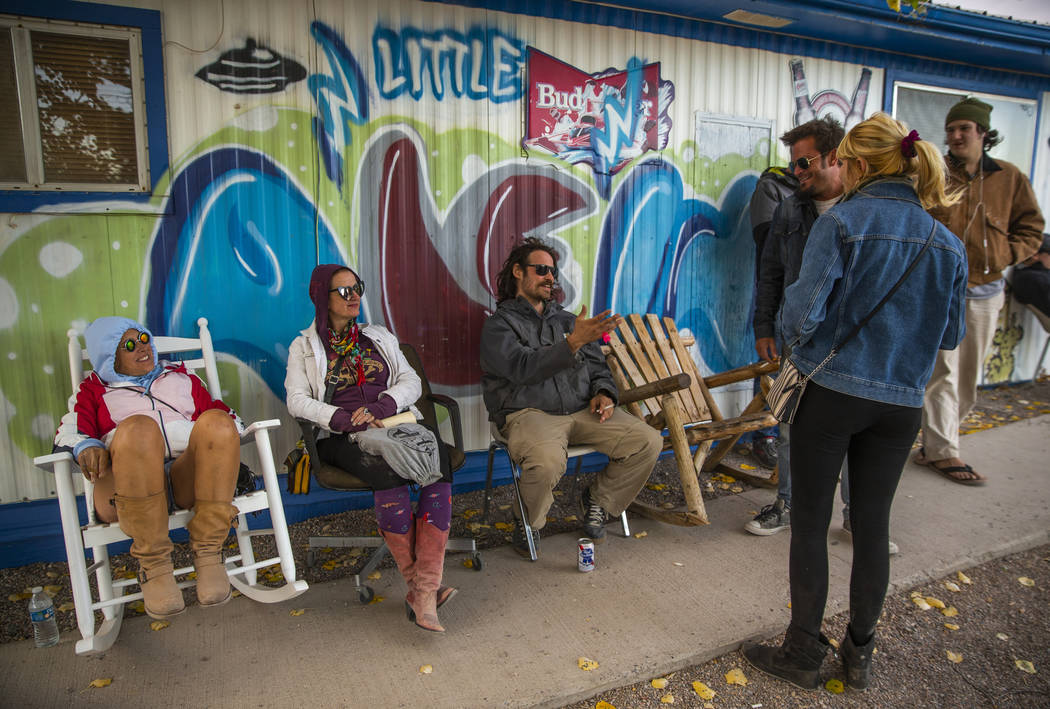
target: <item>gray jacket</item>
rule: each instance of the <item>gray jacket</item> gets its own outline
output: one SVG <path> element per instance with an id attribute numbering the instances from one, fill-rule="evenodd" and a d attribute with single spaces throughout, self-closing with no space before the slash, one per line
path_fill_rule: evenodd
<path id="1" fill-rule="evenodd" d="M 619 394 L 598 344 L 589 343 L 573 354 L 566 340 L 566 335 L 574 329 L 575 315 L 565 311 L 558 303 L 549 302 L 541 316 L 524 297 L 520 297 L 499 303 L 496 312 L 487 319 L 482 328 L 480 357 L 481 361 L 483 398 L 491 420 L 502 428 L 509 413 L 526 408 L 535 408 L 550 414 L 565 415 L 584 409 L 595 395 L 604 391 L 615 403 Z"/>

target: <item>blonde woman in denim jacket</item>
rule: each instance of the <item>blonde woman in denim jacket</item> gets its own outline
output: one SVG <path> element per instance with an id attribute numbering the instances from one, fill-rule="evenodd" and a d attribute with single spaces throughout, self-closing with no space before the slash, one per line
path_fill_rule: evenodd
<path id="1" fill-rule="evenodd" d="M 791 360 L 804 376 L 814 371 L 830 352 L 889 292 L 931 239 L 908 278 L 869 322 L 810 380 L 792 424 L 791 467 L 793 498 L 790 562 L 791 623 L 781 647 L 754 646 L 744 656 L 759 669 L 804 688 L 815 689 L 828 642 L 821 630 L 828 588 L 827 536 L 841 464 L 848 455 L 851 489 L 850 511 L 854 551 L 850 591 L 850 622 L 841 646 L 847 683 L 858 690 L 867 687 L 876 626 L 882 607 L 889 577 L 889 511 L 902 470 L 920 425 L 924 390 L 939 350 L 955 348 L 963 336 L 967 263 L 963 244 L 925 210 L 956 201 L 945 193 L 944 163 L 936 147 L 882 112 L 853 127 L 837 149 L 847 197 L 819 218 L 810 233 L 798 280 L 786 290 L 779 323 L 785 342 L 793 343 Z"/>

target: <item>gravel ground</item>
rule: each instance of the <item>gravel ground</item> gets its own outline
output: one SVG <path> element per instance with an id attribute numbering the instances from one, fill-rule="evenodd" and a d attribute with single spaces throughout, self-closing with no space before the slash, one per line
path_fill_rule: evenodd
<path id="1" fill-rule="evenodd" d="M 837 695 L 827 689 L 807 692 L 757 673 L 735 652 L 669 676 L 666 688 L 657 691 L 648 682 L 612 690 L 572 707 L 590 709 L 603 701 L 619 709 L 660 705 L 662 697 L 673 696 L 675 705 L 790 709 L 801 707 L 1050 707 L 1050 546 L 985 563 L 966 572 L 973 584 L 946 579 L 916 588 L 924 596 L 933 596 L 958 609 L 960 615 L 948 619 L 935 610 L 920 611 L 905 592 L 888 598 L 880 632 L 872 687 L 862 693 L 853 690 Z M 0 569 L 0 589 L 6 601 L 0 600 L 0 643 L 29 638 L 33 633 L 26 608 L 28 587 L 44 584 L 52 592 L 61 631 L 76 633 L 66 564 L 61 562 Z M 362 550 L 340 549 L 319 552 L 316 565 L 306 568 L 306 538 L 320 534 L 375 535 L 374 513 L 360 509 L 308 520 L 289 528 L 298 566 L 311 585 L 352 575 L 362 560 Z M 977 410 L 964 422 L 963 433 L 970 433 L 1050 412 L 1050 377 L 1036 382 L 980 391 Z M 496 489 L 490 522 L 481 521 L 482 491 L 455 496 L 452 536 L 474 536 L 482 550 L 510 543 L 513 489 L 506 486 Z M 577 495 L 593 476 L 565 477 L 557 490 L 545 532 L 554 534 L 578 528 Z M 672 506 L 679 497 L 678 475 L 672 458 L 661 460 L 639 498 L 650 504 Z M 739 493 L 753 486 L 746 481 L 726 482 L 705 474 L 700 477 L 705 499 Z M 842 679 L 841 664 L 830 655 L 823 668 L 823 680 Z M 840 640 L 846 622 L 842 615 L 826 620 L 825 633 Z M 691 686 L 700 680 L 718 693 L 711 702 L 703 702 Z M 749 680 L 746 686 L 728 685 L 724 674 L 738 667 Z M 739 447 L 730 457 L 761 472 L 744 447 Z M 190 554 L 187 544 L 176 544 L 175 564 L 188 565 Z M 130 571 L 138 568 L 127 554 L 113 557 L 115 566 Z M 270 541 L 264 537 L 255 539 L 256 554 L 273 554 Z M 1032 662 L 1036 674 L 1029 674 L 1015 666 L 1015 659 Z M 948 591 L 942 582 L 951 580 L 961 587 L 959 592 Z M 959 664 L 947 660 L 948 650 L 963 656 Z M 127 607 L 128 616 L 142 614 L 141 605 Z M 1034 586 L 1025 586 L 1016 579 L 1033 578 Z M 196 602 L 192 589 L 186 595 L 187 605 Z M 459 563 L 466 558 L 459 554 L 449 563 Z M 269 581 L 280 583 L 279 570 Z M 945 626 L 945 622 L 960 626 L 956 631 Z"/>

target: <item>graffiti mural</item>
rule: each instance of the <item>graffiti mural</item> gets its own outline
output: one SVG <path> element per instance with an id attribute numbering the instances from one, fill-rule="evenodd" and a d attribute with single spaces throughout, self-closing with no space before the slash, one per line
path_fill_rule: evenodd
<path id="1" fill-rule="evenodd" d="M 171 115 L 185 121 L 168 173 L 156 175 L 149 207 L 99 203 L 95 214 L 58 206 L 46 214 L 6 215 L 0 230 L 0 355 L 8 359 L 0 375 L 0 424 L 8 432 L 1 456 L 21 478 L 0 479 L 0 501 L 48 494 L 29 460 L 47 450 L 68 395 L 65 334 L 105 314 L 142 318 L 157 334 L 192 335 L 198 317 L 208 318 L 222 367 L 234 369 L 225 398 L 253 418 L 282 416 L 287 346 L 313 316 L 306 283 L 316 263 L 340 261 L 355 267 L 367 285 L 362 318 L 382 324 L 419 349 L 433 386 L 460 398 L 468 449 L 484 449 L 488 430 L 479 387 L 478 338 L 483 321 L 495 307 L 495 276 L 508 251 L 524 237 L 542 236 L 559 251 L 565 307 L 667 315 L 697 339 L 694 353 L 706 372 L 743 365 L 754 358 L 748 315 L 754 254 L 746 207 L 758 175 L 770 162 L 770 135 L 702 131 L 686 101 L 674 102 L 676 87 L 695 66 L 640 60 L 631 43 L 609 47 L 611 69 L 591 74 L 526 45 L 559 46 L 525 25 L 491 24 L 485 13 L 468 9 L 433 26 L 396 19 L 411 0 L 391 0 L 367 25 L 332 16 L 305 17 L 301 27 L 262 32 L 284 18 L 273 3 L 244 10 L 225 41 L 219 60 L 202 67 L 199 56 L 187 56 L 169 82 L 187 106 Z M 790 120 L 790 103 L 776 113 L 782 126 Z M 579 50 L 570 57 L 578 67 L 588 60 Z M 864 104 L 859 88 L 851 107 Z"/>
<path id="2" fill-rule="evenodd" d="M 572 164 L 583 163 L 591 166 L 602 198 L 608 198 L 612 177 L 631 161 L 648 151 L 662 149 L 667 145 L 672 123 L 667 113 L 674 95 L 672 82 L 660 80 L 660 63 L 643 65 L 636 57 L 630 60 L 626 71 L 610 69 L 594 74 L 587 74 L 536 49 L 529 47 L 528 64 L 529 88 L 526 135 L 522 143 L 524 148 L 539 150 Z"/>

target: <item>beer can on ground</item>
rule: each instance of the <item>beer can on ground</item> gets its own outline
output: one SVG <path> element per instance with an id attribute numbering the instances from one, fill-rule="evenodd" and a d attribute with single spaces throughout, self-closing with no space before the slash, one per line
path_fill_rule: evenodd
<path id="1" fill-rule="evenodd" d="M 578 568 L 580 572 L 588 572 L 593 571 L 595 567 L 594 544 L 592 540 L 588 538 L 578 538 L 578 545 L 579 550 L 578 555 Z"/>

